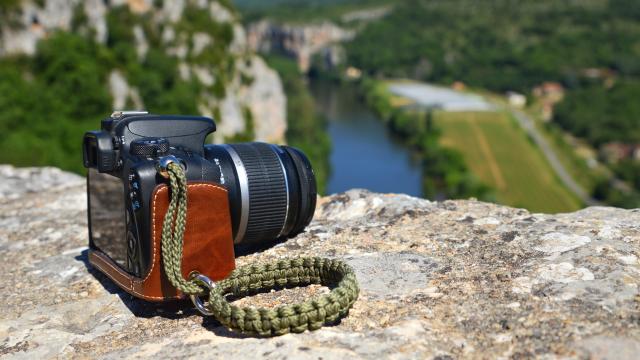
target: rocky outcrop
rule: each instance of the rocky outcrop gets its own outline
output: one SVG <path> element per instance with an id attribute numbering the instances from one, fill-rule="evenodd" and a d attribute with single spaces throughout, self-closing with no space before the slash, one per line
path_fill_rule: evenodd
<path id="1" fill-rule="evenodd" d="M 228 92 L 226 96 L 221 102 L 210 96 L 206 98 L 200 109 L 202 113 L 209 116 L 215 115 L 206 110 L 218 104 L 225 120 L 218 125 L 214 138 L 216 142 L 222 142 L 236 134 L 245 132 L 248 124 L 244 110 L 248 109 L 251 114 L 256 140 L 270 142 L 284 142 L 287 125 L 286 102 L 287 101 L 279 75 L 265 63 L 263 59 L 257 56 L 251 56 L 244 64 L 240 65 L 246 77 L 251 81 L 243 84 L 241 78 L 235 78 L 229 85 L 232 90 Z"/>
<path id="2" fill-rule="evenodd" d="M 227 3 L 214 0 L 167 0 L 160 2 L 149 0 L 47 0 L 39 1 L 23 0 L 19 6 L 0 18 L 0 56 L 9 56 L 21 54 L 34 55 L 37 49 L 37 42 L 56 31 L 76 31 L 93 37 L 97 42 L 105 44 L 109 33 L 107 15 L 116 8 L 126 7 L 131 13 L 141 15 L 157 28 L 162 29 L 160 38 L 168 53 L 180 61 L 179 76 L 183 79 L 194 79 L 205 88 L 198 100 L 198 109 L 203 115 L 216 117 L 220 130 L 215 139 L 221 141 L 240 133 L 254 133 L 257 140 L 264 141 L 283 142 L 286 129 L 286 99 L 278 75 L 256 56 L 248 45 L 245 32 L 238 20 L 237 15 Z M 212 27 L 222 24 L 230 27 L 232 35 L 229 45 L 223 56 L 229 59 L 214 59 L 219 65 L 196 60 L 212 46 L 227 39 L 218 39 L 205 32 L 189 32 L 181 21 L 189 22 L 194 19 L 183 19 L 184 13 L 190 7 L 209 15 Z M 137 89 L 129 84 L 125 74 L 115 68 L 108 79 L 115 109 L 133 105 L 142 109 L 144 105 Z M 131 23 L 136 54 L 142 62 L 148 54 L 150 38 L 159 37 L 148 33 L 150 28 Z M 78 25 L 79 19 L 83 19 L 84 27 Z"/>
<path id="3" fill-rule="evenodd" d="M 257 253 L 238 257 L 239 264 L 299 255 L 315 255 L 344 259 L 355 268 L 362 290 L 349 316 L 336 325 L 316 331 L 267 339 L 248 338 L 226 331 L 216 321 L 199 316 L 188 302 L 159 306 L 131 298 L 87 263 L 86 199 L 83 178 L 53 169 L 19 169 L 0 165 L 0 281 L 4 303 L 0 319 L 0 356 L 15 358 L 78 357 L 129 358 L 185 357 L 226 358 L 420 358 L 444 359 L 455 358 L 636 358 L 640 345 L 638 286 L 640 279 L 640 211 L 598 207 L 569 214 L 546 215 L 475 201 L 432 202 L 403 195 L 369 193 L 360 189 L 320 199 L 314 221 L 303 234 Z M 268 306 L 328 291 L 321 286 L 275 292 L 239 300 L 242 304 Z"/>
<path id="4" fill-rule="evenodd" d="M 108 79 L 110 91 L 113 97 L 113 109 L 122 109 L 126 108 L 128 100 L 132 103 L 136 109 L 143 109 L 144 105 L 137 89 L 130 86 L 121 72 L 117 70 L 113 70 L 110 74 Z"/>
<path id="5" fill-rule="evenodd" d="M 312 58 L 315 54 L 322 53 L 324 58 L 333 66 L 342 60 L 342 50 L 337 44 L 341 42 L 351 40 L 355 34 L 353 30 L 340 27 L 328 21 L 315 24 L 280 24 L 267 20 L 263 20 L 248 26 L 248 42 L 250 47 L 256 51 L 267 52 L 280 52 L 295 58 L 301 71 L 307 72 L 311 65 Z"/>
<path id="6" fill-rule="evenodd" d="M 238 95 L 238 101 L 245 106 L 248 107 L 255 118 L 255 131 L 256 139 L 263 141 L 272 142 L 283 141 L 287 126 L 286 119 L 286 101 L 287 101 L 279 75 L 265 63 L 263 59 L 255 55 L 246 67 L 246 73 L 253 75 L 251 83 L 247 86 L 239 88 Z"/>
<path id="7" fill-rule="evenodd" d="M 35 55 L 37 42 L 56 30 L 71 31 L 74 18 L 80 12 L 85 15 L 93 30 L 96 41 L 103 43 L 107 41 L 108 30 L 105 16 L 110 9 L 121 6 L 127 6 L 133 13 L 143 14 L 153 10 L 153 0 L 112 0 L 108 1 L 100 0 L 44 0 L 40 1 L 28 0 L 22 0 L 17 8 L 9 12 L 0 26 L 2 37 L 0 44 L 0 56 L 15 55 L 20 54 Z M 165 6 L 159 9 L 156 16 L 159 21 L 171 20 L 175 22 L 180 16 L 184 4 L 184 0 L 167 1 Z M 170 6 L 177 3 L 178 7 Z"/>
<path id="8" fill-rule="evenodd" d="M 312 64 L 313 57 L 319 54 L 323 62 L 323 66 L 334 67 L 344 62 L 345 53 L 341 43 L 353 39 L 357 31 L 369 22 L 377 20 L 391 12 L 392 6 L 387 6 L 367 8 L 346 13 L 341 16 L 340 25 L 327 20 L 308 23 L 300 23 L 294 22 L 286 23 L 278 22 L 267 19 L 256 22 L 248 26 L 248 44 L 255 51 L 266 53 L 274 52 L 290 56 L 297 61 L 299 69 L 305 73 L 309 71 Z"/>

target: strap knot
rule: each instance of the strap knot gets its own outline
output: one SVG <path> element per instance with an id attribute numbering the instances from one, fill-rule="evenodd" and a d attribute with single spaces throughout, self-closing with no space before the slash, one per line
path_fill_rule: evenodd
<path id="1" fill-rule="evenodd" d="M 183 167 L 176 163 L 169 163 L 167 169 L 171 190 L 171 199 L 164 221 L 162 231 L 162 252 L 164 268 L 170 282 L 183 293 L 191 295 L 203 295 L 208 292 L 209 299 L 202 310 L 198 307 L 204 314 L 211 314 L 226 327 L 246 334 L 262 336 L 273 336 L 319 329 L 322 325 L 334 323 L 346 315 L 358 296 L 359 290 L 354 270 L 342 261 L 316 257 L 303 257 L 279 260 L 271 263 L 261 263 L 243 266 L 233 271 L 229 277 L 206 289 L 200 286 L 197 281 L 184 279 L 181 272 L 183 240 L 186 223 L 187 203 L 187 182 Z M 328 294 L 324 294 L 298 304 L 284 305 L 273 308 L 238 307 L 228 302 L 225 296 L 241 297 L 274 289 L 309 285 L 320 284 L 334 287 Z"/>

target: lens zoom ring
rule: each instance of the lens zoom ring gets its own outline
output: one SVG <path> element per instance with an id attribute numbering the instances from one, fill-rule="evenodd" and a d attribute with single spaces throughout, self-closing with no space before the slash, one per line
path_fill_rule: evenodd
<path id="1" fill-rule="evenodd" d="M 287 191 L 285 178 L 279 158 L 270 145 L 261 143 L 251 143 L 249 144 L 235 144 L 231 145 L 240 157 L 247 173 L 249 192 L 249 211 L 247 228 L 244 242 L 252 243 L 266 239 L 276 239 L 283 227 L 287 209 Z"/>

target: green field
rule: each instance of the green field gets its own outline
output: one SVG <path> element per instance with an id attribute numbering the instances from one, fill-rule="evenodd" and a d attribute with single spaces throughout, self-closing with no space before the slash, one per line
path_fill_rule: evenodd
<path id="1" fill-rule="evenodd" d="M 573 211 L 581 208 L 581 202 L 561 184 L 539 150 L 532 143 L 514 121 L 506 113 L 484 112 L 436 112 L 434 121 L 442 131 L 441 144 L 462 152 L 468 166 L 482 181 L 496 189 L 497 202 L 512 206 L 525 208 L 534 212 L 556 213 Z"/>
<path id="2" fill-rule="evenodd" d="M 594 168 L 590 168 L 587 163 L 585 157 L 579 155 L 577 147 L 567 142 L 564 132 L 559 125 L 552 122 L 546 123 L 541 119 L 541 106 L 538 102 L 529 105 L 523 111 L 532 119 L 539 133 L 544 136 L 558 158 L 576 182 L 584 188 L 587 192 L 591 194 L 599 178 L 609 178 L 612 174 L 601 163 Z M 493 103 L 499 104 L 503 107 L 509 107 L 508 102 L 503 95 L 499 95 L 482 89 L 473 89 L 474 93 L 479 94 L 488 99 Z M 585 143 L 579 146 L 588 147 Z"/>

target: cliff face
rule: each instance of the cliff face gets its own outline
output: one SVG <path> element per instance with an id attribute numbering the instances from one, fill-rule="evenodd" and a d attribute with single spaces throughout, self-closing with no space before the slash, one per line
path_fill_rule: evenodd
<path id="1" fill-rule="evenodd" d="M 339 25 L 329 20 L 318 20 L 307 23 L 301 23 L 294 19 L 285 22 L 272 20 L 268 18 L 248 25 L 248 44 L 255 51 L 266 53 L 274 52 L 286 55 L 293 58 L 297 61 L 300 70 L 305 73 L 310 70 L 312 59 L 315 55 L 319 54 L 325 64 L 331 67 L 341 64 L 344 60 L 345 53 L 341 43 L 349 41 L 353 39 L 357 31 L 368 23 L 379 19 L 390 13 L 393 5 L 374 7 L 344 13 L 338 21 Z"/>
<path id="2" fill-rule="evenodd" d="M 311 60 L 314 55 L 320 53 L 331 66 L 341 62 L 343 55 L 338 43 L 352 39 L 355 34 L 354 30 L 342 28 L 328 21 L 315 24 L 296 25 L 292 24 L 280 24 L 266 20 L 251 24 L 248 28 L 248 40 L 250 47 L 256 51 L 267 52 L 280 52 L 295 58 L 301 71 L 307 72 L 311 65 Z"/>
<path id="3" fill-rule="evenodd" d="M 203 114 L 208 114 L 207 110 L 219 104 L 223 122 L 219 123 L 215 136 L 216 142 L 221 142 L 226 138 L 247 131 L 246 127 L 250 124 L 254 126 L 255 140 L 262 141 L 283 143 L 285 139 L 285 134 L 287 127 L 286 98 L 279 75 L 265 63 L 263 59 L 258 56 L 252 55 L 249 60 L 242 67 L 244 72 L 251 80 L 249 84 L 243 84 L 240 77 L 234 78 L 230 85 L 232 91 L 221 101 L 211 97 L 206 97 L 201 109 Z M 252 117 L 252 122 L 248 122 L 244 109 L 248 109 Z"/>
<path id="4" fill-rule="evenodd" d="M 286 128 L 286 100 L 279 77 L 249 48 L 244 30 L 238 21 L 237 14 L 225 1 L 205 0 L 166 0 L 161 2 L 150 0 L 52 0 L 32 1 L 26 0 L 0 15 L 0 56 L 32 55 L 36 52 L 38 41 L 46 38 L 56 31 L 73 31 L 95 39 L 98 43 L 105 44 L 110 38 L 109 18 L 122 9 L 146 21 L 133 21 L 127 16 L 112 20 L 120 26 L 129 26 L 133 33 L 136 55 L 142 63 L 157 40 L 167 53 L 179 61 L 179 77 L 184 80 L 194 80 L 204 89 L 197 100 L 199 111 L 204 115 L 216 117 L 219 127 L 216 137 L 219 141 L 241 133 L 255 133 L 257 140 L 283 142 Z M 126 73 L 114 68 L 108 80 L 115 110 L 128 107 L 145 108 L 138 89 L 130 85 Z M 193 24 L 198 19 L 204 19 L 207 23 L 199 28 Z M 223 54 L 211 55 L 212 49 L 224 49 Z M 221 30 L 214 34 L 208 28 Z"/>
<path id="5" fill-rule="evenodd" d="M 0 355 L 17 358 L 70 357 L 140 358 L 175 357 L 236 358 L 387 358 L 552 358 L 635 359 L 640 349 L 638 286 L 640 282 L 640 211 L 598 207 L 568 214 L 545 215 L 474 201 L 432 202 L 403 195 L 379 194 L 356 190 L 320 199 L 314 221 L 303 234 L 256 254 L 239 257 L 238 265 L 296 255 L 328 256 L 343 259 L 355 268 L 362 291 L 350 314 L 338 325 L 315 331 L 267 339 L 245 338 L 229 332 L 213 320 L 201 317 L 188 302 L 162 307 L 131 298 L 87 263 L 86 197 L 83 178 L 51 168 L 18 169 L 0 165 L 0 281 L 4 304 L 0 319 Z M 264 294 L 239 301 L 244 305 L 271 306 L 326 291 L 322 286 Z"/>

